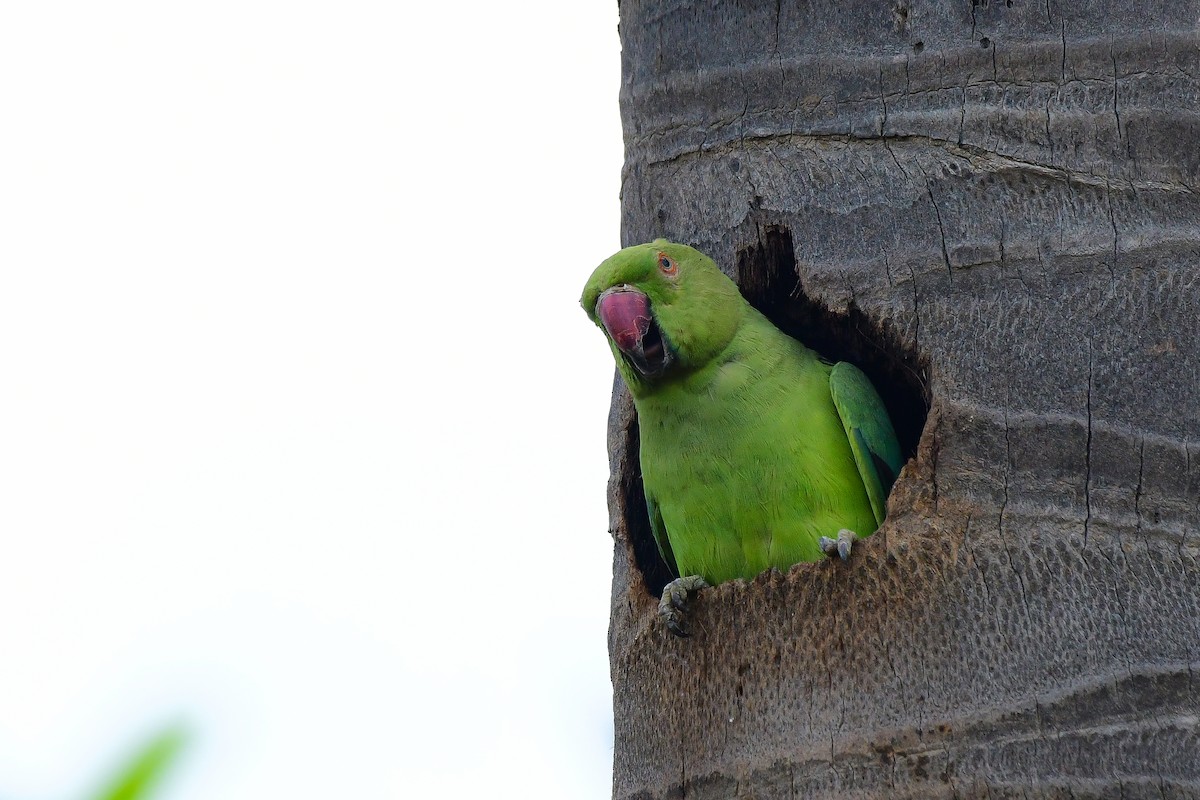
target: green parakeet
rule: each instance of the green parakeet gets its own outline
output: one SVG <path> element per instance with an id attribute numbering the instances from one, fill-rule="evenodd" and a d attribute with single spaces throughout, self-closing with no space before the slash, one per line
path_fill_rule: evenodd
<path id="1" fill-rule="evenodd" d="M 770 567 L 781 569 L 836 553 L 847 559 L 855 535 L 869 536 L 884 519 L 886 497 L 902 463 L 899 444 L 880 397 L 863 372 L 847 362 L 830 363 L 778 329 L 742 297 L 736 285 L 708 257 L 693 248 L 661 239 L 622 250 L 600 264 L 587 282 L 580 302 L 589 316 L 604 332 L 638 413 L 642 475 L 651 525 L 660 553 L 679 578 L 665 588 L 659 608 L 669 628 L 681 636 L 688 592 L 735 578 L 751 578 Z"/>

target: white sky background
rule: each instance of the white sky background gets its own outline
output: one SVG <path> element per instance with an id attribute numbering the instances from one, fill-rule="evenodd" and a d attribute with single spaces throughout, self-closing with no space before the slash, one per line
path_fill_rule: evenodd
<path id="1" fill-rule="evenodd" d="M 605 419 L 612 377 L 610 354 L 576 303 L 591 268 L 618 247 L 620 146 L 617 3 L 287 3 L 270 0 L 192 3 L 6 3 L 0 17 L 0 721 L 0 799 L 62 800 L 83 795 L 153 729 L 183 719 L 194 734 L 163 800 L 498 796 L 608 798 L 612 733 L 606 643 L 611 555 L 605 506 Z"/>

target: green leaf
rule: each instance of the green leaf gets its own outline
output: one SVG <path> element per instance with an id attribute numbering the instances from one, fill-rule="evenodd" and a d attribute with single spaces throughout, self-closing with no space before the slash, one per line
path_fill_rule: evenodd
<path id="1" fill-rule="evenodd" d="M 103 790 L 93 796 L 94 800 L 147 800 L 186 742 L 187 734 L 183 726 L 175 725 L 161 732 L 149 741 Z"/>

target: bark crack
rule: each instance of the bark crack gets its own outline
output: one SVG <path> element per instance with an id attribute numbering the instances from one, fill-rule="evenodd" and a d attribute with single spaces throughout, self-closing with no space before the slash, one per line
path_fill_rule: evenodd
<path id="1" fill-rule="evenodd" d="M 953 273 L 947 247 L 945 229 L 939 207 L 933 193 L 931 183 L 927 175 L 925 177 L 925 185 L 929 199 L 934 209 L 939 231 L 940 237 L 941 250 L 945 266 L 951 283 L 953 282 Z M 921 173 L 925 174 L 923 168 Z"/>
<path id="2" fill-rule="evenodd" d="M 1136 533 L 1141 534 L 1142 530 L 1142 517 L 1140 505 L 1142 495 L 1145 457 L 1145 437 L 1143 436 L 1140 441 L 1139 454 L 1139 459 L 1137 483 L 1135 491 L 1134 504 L 1135 517 L 1136 521 L 1135 528 Z"/>
<path id="3" fill-rule="evenodd" d="M 779 45 L 780 41 L 779 35 L 782 10 L 782 0 L 776 0 L 774 27 L 773 47 L 779 72 L 781 91 L 786 85 L 786 73 L 783 64 L 782 56 Z"/>
<path id="4" fill-rule="evenodd" d="M 1183 448 L 1185 459 L 1185 476 L 1184 487 L 1191 487 L 1191 449 L 1185 436 L 1183 443 Z M 1188 532 L 1189 526 L 1184 525 L 1182 531 L 1182 535 L 1178 545 L 1178 556 L 1182 560 L 1184 552 L 1184 547 L 1188 537 Z M 1195 495 L 1196 515 L 1196 519 L 1200 523 L 1200 491 Z"/>
<path id="5" fill-rule="evenodd" d="M 885 134 L 888 118 L 888 114 L 887 97 L 884 89 L 882 64 L 880 63 L 878 81 L 879 79 L 880 100 L 882 107 L 882 118 L 880 124 L 879 134 L 882 138 Z"/>
<path id="6" fill-rule="evenodd" d="M 913 134 L 825 133 L 778 132 L 747 134 L 743 125 L 739 134 L 734 139 L 716 143 L 708 147 L 706 137 L 700 149 L 690 149 L 646 161 L 649 165 L 665 165 L 705 153 L 720 152 L 723 148 L 744 149 L 747 143 L 782 142 L 794 146 L 797 142 L 889 145 L 894 143 L 922 145 L 941 149 L 952 155 L 968 160 L 978 168 L 994 172 L 1009 170 L 1023 172 L 1042 177 L 1076 183 L 1109 192 L 1137 190 L 1191 194 L 1195 192 L 1189 184 L 1173 180 L 1135 180 L 1019 158 L 977 145 L 939 137 Z"/>
<path id="7" fill-rule="evenodd" d="M 1061 21 L 1061 41 L 1062 45 L 1061 52 L 1061 60 L 1060 64 L 1061 70 L 1061 81 L 1064 85 L 1067 82 L 1066 75 L 1067 45 L 1066 34 L 1066 21 L 1065 14 Z"/>
<path id="8" fill-rule="evenodd" d="M 1010 433 L 1008 414 L 1008 406 L 1006 402 L 1003 419 L 1004 429 L 1005 453 L 1005 464 L 1003 476 L 1003 498 L 999 513 L 998 527 L 1002 535 L 1004 528 L 1005 514 L 1009 500 L 1009 476 L 1012 464 Z"/>
<path id="9" fill-rule="evenodd" d="M 1119 236 L 1115 216 L 1115 212 L 1112 189 L 1109 186 L 1107 198 L 1107 203 L 1109 215 L 1109 219 L 1112 232 L 1112 257 L 1109 265 L 1110 279 L 1110 287 L 1112 296 L 1116 296 L 1117 292 L 1116 269 L 1119 251 Z"/>
<path id="10" fill-rule="evenodd" d="M 1047 94 L 1045 106 L 1045 126 L 1046 142 L 1050 152 L 1053 157 L 1054 149 L 1054 141 L 1051 132 L 1051 112 L 1050 108 L 1052 95 Z"/>
<path id="11" fill-rule="evenodd" d="M 1085 464 L 1085 477 L 1084 492 L 1085 498 L 1084 545 L 1085 549 L 1088 542 L 1092 514 L 1090 493 L 1091 471 L 1091 453 L 1093 428 L 1092 405 L 1093 378 L 1094 374 L 1093 340 L 1089 335 L 1088 342 L 1088 370 L 1085 401 L 1086 417 Z"/>
<path id="12" fill-rule="evenodd" d="M 966 97 L 966 85 L 960 88 L 960 115 L 958 131 L 957 144 L 961 146 L 963 142 L 965 123 Z M 970 76 L 968 74 L 966 84 L 970 84 Z"/>
<path id="13" fill-rule="evenodd" d="M 1120 141 L 1124 141 L 1124 136 L 1119 109 L 1118 98 L 1118 89 L 1119 85 L 1118 68 L 1117 60 L 1115 52 L 1115 34 L 1110 34 L 1110 56 L 1113 68 L 1113 110 L 1118 137 Z"/>
<path id="14" fill-rule="evenodd" d="M 920 353 L 920 318 L 918 302 L 918 294 L 917 281 L 914 268 L 910 262 L 909 267 L 912 286 L 914 329 L 914 348 Z"/>

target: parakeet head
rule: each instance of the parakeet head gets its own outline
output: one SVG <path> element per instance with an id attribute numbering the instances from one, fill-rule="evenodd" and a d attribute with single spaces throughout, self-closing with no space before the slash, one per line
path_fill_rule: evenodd
<path id="1" fill-rule="evenodd" d="M 593 321 L 605 332 L 621 373 L 636 396 L 675 376 L 685 375 L 704 367 L 727 346 L 737 329 L 746 305 L 736 286 L 706 255 L 690 247 L 662 240 L 623 249 L 600 264 L 587 282 L 580 303 Z"/>

